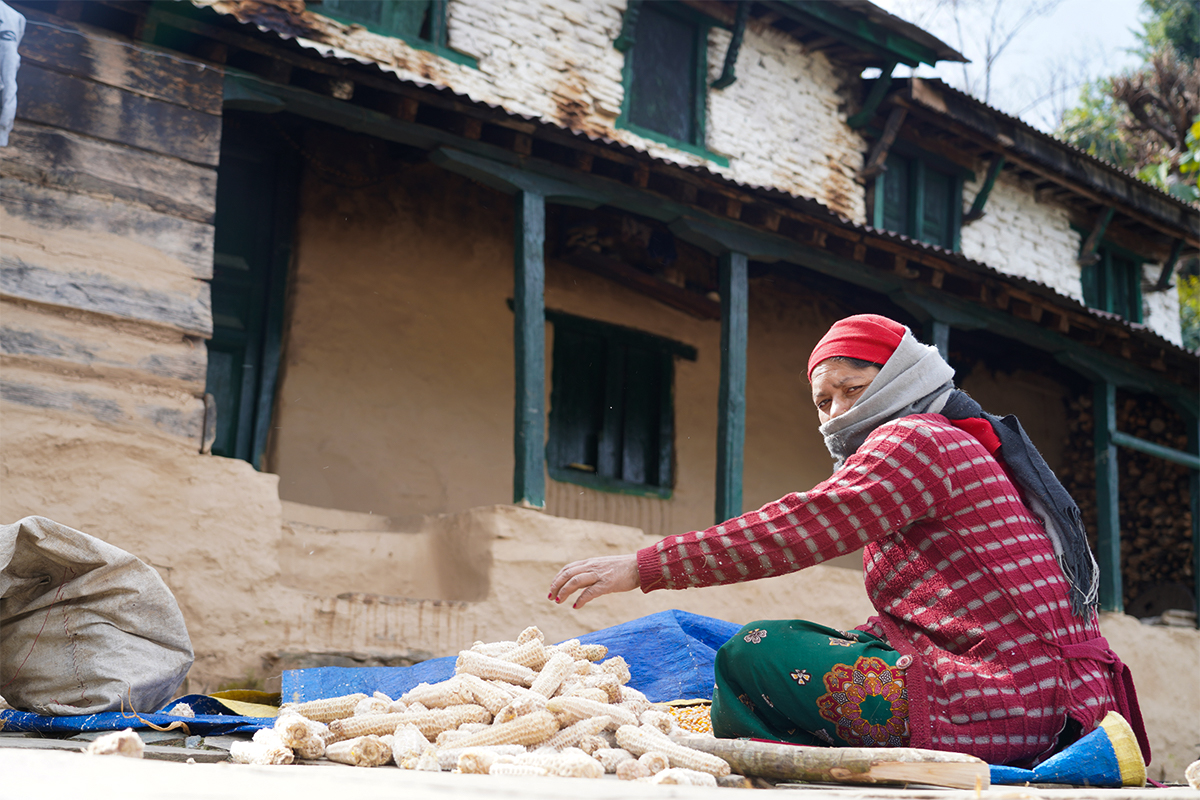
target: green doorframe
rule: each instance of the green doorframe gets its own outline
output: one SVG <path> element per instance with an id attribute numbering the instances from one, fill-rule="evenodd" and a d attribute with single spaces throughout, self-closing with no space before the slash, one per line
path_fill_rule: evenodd
<path id="1" fill-rule="evenodd" d="M 1118 470 L 1117 447 L 1113 439 L 1116 428 L 1116 386 L 1107 380 L 1097 380 L 1094 385 L 1093 403 L 1097 530 L 1097 558 L 1100 571 L 1099 598 L 1101 610 L 1123 613 L 1123 594 L 1120 561 L 1119 478 Z"/>
<path id="2" fill-rule="evenodd" d="M 513 502 L 517 504 L 545 508 L 544 448 L 546 411 L 545 406 L 545 346 L 544 277 L 545 197 L 533 191 L 520 191 L 515 194 L 514 261 L 514 345 L 515 366 Z"/>
<path id="3" fill-rule="evenodd" d="M 719 290 L 721 298 L 721 361 L 718 406 L 718 442 L 715 502 L 715 521 L 719 523 L 741 515 L 742 509 L 746 395 L 746 361 L 748 338 L 748 257 L 742 253 L 727 251 L 719 255 Z"/>

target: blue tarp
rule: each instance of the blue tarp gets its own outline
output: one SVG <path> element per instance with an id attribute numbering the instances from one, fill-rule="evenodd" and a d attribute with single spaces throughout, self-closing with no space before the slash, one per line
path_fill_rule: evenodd
<path id="1" fill-rule="evenodd" d="M 711 699 L 714 681 L 713 667 L 716 650 L 738 631 L 741 625 L 672 609 L 578 637 L 581 642 L 607 645 L 610 657 L 620 655 L 628 662 L 632 676 L 629 685 L 645 693 L 652 702 L 660 702 L 678 699 Z M 455 656 L 429 660 L 410 667 L 341 668 L 327 667 L 284 672 L 282 680 L 282 698 L 288 702 L 302 702 L 360 692 L 370 695 L 377 690 L 395 698 L 422 682 L 436 683 L 454 675 Z"/>
<path id="2" fill-rule="evenodd" d="M 0 732 L 41 732 L 49 734 L 71 734 L 88 731 L 122 730 L 126 728 L 151 729 L 149 723 L 164 728 L 175 722 L 183 721 L 191 735 L 214 735 L 239 732 L 250 732 L 273 725 L 275 720 L 271 718 L 244 717 L 232 714 L 215 699 L 202 695 L 188 695 L 169 702 L 164 710 L 180 702 L 187 703 L 197 715 L 192 719 L 158 713 L 134 714 L 127 712 L 108 712 L 79 716 L 47 716 L 21 711 L 0 711 Z"/>

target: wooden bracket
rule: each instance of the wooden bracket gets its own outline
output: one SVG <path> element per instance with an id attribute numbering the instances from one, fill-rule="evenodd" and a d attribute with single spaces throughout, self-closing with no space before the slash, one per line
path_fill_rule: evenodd
<path id="1" fill-rule="evenodd" d="M 983 185 L 974 199 L 971 209 L 962 217 L 962 224 L 968 224 L 984 217 L 984 208 L 998 175 L 1003 168 L 1006 160 L 1004 155 L 1000 154 L 994 158 L 989 166 Z"/>
<path id="2" fill-rule="evenodd" d="M 872 149 L 862 172 L 862 179 L 868 180 L 880 174 L 886 170 L 885 163 L 890 149 L 907 114 L 907 109 L 903 107 L 896 107 L 891 112 L 886 123 L 883 133 Z"/>
<path id="3" fill-rule="evenodd" d="M 1183 239 L 1177 239 L 1173 244 L 1169 255 L 1163 266 L 1159 276 L 1152 290 L 1153 291 L 1163 291 L 1169 287 L 1171 277 L 1178 262 L 1182 249 L 1184 243 Z"/>
<path id="4" fill-rule="evenodd" d="M 1114 214 L 1114 206 L 1108 206 L 1098 217 L 1092 230 L 1082 246 L 1077 261 L 1080 266 L 1088 266 L 1096 262 L 1098 258 L 1096 251 Z"/>
<path id="5" fill-rule="evenodd" d="M 875 82 L 867 96 L 861 110 L 848 118 L 847 123 L 853 129 L 861 128 L 867 125 L 877 110 L 891 84 L 893 72 L 898 62 L 893 60 L 883 67 L 880 76 Z"/>
<path id="6" fill-rule="evenodd" d="M 716 80 L 711 83 L 711 88 L 718 89 L 723 89 L 735 82 L 736 78 L 735 67 L 737 58 L 744 35 L 746 24 L 748 20 L 751 2 L 739 2 L 737 6 L 736 16 L 730 42 L 726 52 L 722 73 Z"/>

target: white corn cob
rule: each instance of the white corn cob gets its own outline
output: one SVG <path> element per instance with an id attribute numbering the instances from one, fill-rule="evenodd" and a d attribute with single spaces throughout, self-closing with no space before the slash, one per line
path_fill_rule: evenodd
<path id="1" fill-rule="evenodd" d="M 295 704 L 285 704 L 281 710 L 294 712 L 313 720 L 325 723 L 338 719 L 352 716 L 355 708 L 359 702 L 367 697 L 363 692 L 337 697 L 311 701 Z"/>
<path id="2" fill-rule="evenodd" d="M 656 774 L 670 767 L 670 761 L 666 754 L 659 751 L 650 751 L 641 754 L 638 758 L 639 762 L 646 766 L 651 774 Z"/>
<path id="3" fill-rule="evenodd" d="M 336 739 L 346 739 L 366 735 L 381 735 L 395 732 L 398 726 L 409 724 L 415 725 L 429 739 L 434 739 L 443 731 L 456 728 L 465 723 L 475 722 L 488 723 L 493 718 L 486 708 L 473 704 L 465 704 L 446 708 L 432 709 L 422 712 L 355 717 L 335 721 L 330 724 L 330 729 Z"/>
<path id="4" fill-rule="evenodd" d="M 284 745 L 278 733 L 272 729 L 262 729 L 256 732 L 250 742 L 235 742 L 230 749 L 231 762 L 236 763 L 262 765 L 282 765 L 294 763 L 294 753 Z"/>
<path id="5" fill-rule="evenodd" d="M 605 749 L 609 747 L 607 740 L 597 734 L 586 734 L 581 736 L 577 745 L 582 750 L 589 755 L 594 756 L 595 752 L 601 749 Z"/>
<path id="6" fill-rule="evenodd" d="M 530 692 L 513 700 L 497 713 L 493 721 L 496 724 L 507 723 L 517 718 L 546 708 L 547 699 L 536 693 Z"/>
<path id="7" fill-rule="evenodd" d="M 558 731 L 558 725 L 554 715 L 547 711 L 537 711 L 517 718 L 513 721 L 491 726 L 456 743 L 461 748 L 498 744 L 519 744 L 528 746 L 540 744 Z"/>
<path id="8" fill-rule="evenodd" d="M 535 626 L 529 626 L 517 637 L 517 644 L 524 644 L 535 639 L 543 643 L 545 642 L 545 635 Z"/>
<path id="9" fill-rule="evenodd" d="M 555 651 L 569 654 L 575 659 L 584 659 L 590 661 L 601 661 L 607 654 L 607 646 L 595 644 L 581 644 L 578 639 L 572 639 L 554 646 Z"/>
<path id="10" fill-rule="evenodd" d="M 549 657 L 542 642 L 536 639 L 532 639 L 528 642 L 519 645 L 512 650 L 498 656 L 499 659 L 526 666 L 536 671 L 542 669 Z"/>
<path id="11" fill-rule="evenodd" d="M 497 686 L 474 675 L 464 673 L 457 676 L 461 686 L 470 696 L 467 702 L 471 702 L 481 705 L 494 715 L 510 702 L 511 696 L 497 687 Z"/>
<path id="12" fill-rule="evenodd" d="M 616 775 L 620 780 L 631 781 L 650 777 L 651 773 L 649 769 L 639 761 L 631 756 L 629 759 L 618 762 L 616 768 Z"/>
<path id="13" fill-rule="evenodd" d="M 574 660 L 571 656 L 561 653 L 556 653 L 548 661 L 530 685 L 531 690 L 547 698 L 552 697 L 573 669 Z"/>
<path id="14" fill-rule="evenodd" d="M 563 748 L 576 746 L 584 736 L 591 736 L 611 725 L 611 718 L 607 716 L 597 716 L 583 719 L 559 731 L 544 742 L 543 747 L 559 750 Z"/>
<path id="15" fill-rule="evenodd" d="M 460 653 L 456 662 L 456 673 L 463 673 L 472 674 L 485 679 L 495 679 L 525 686 L 530 686 L 534 681 L 536 673 L 528 667 L 467 650 Z"/>
<path id="16" fill-rule="evenodd" d="M 390 762 L 393 757 L 391 747 L 377 735 L 367 735 L 333 743 L 326 747 L 325 757 L 329 760 L 354 766 L 369 767 L 381 766 Z"/>
<path id="17" fill-rule="evenodd" d="M 514 641 L 503 641 L 491 643 L 485 643 L 477 640 L 469 649 L 474 652 L 489 656 L 496 657 L 512 650 L 516 648 L 519 643 Z"/>
<path id="18" fill-rule="evenodd" d="M 431 744 L 417 727 L 411 724 L 402 724 L 396 728 L 392 745 L 394 762 L 398 765 L 411 758 L 418 758 Z"/>
<path id="19" fill-rule="evenodd" d="M 647 726 L 637 727 L 630 725 L 623 725 L 616 730 L 617 741 L 620 746 L 637 755 L 652 751 L 659 751 L 668 757 L 671 766 L 683 767 L 708 772 L 718 777 L 730 774 L 730 765 L 719 757 L 677 744 L 656 729 Z"/>
<path id="20" fill-rule="evenodd" d="M 195 713 L 189 704 L 180 702 L 176 704 L 166 712 L 168 715 L 186 718 L 194 718 Z"/>
<path id="21" fill-rule="evenodd" d="M 451 748 L 439 749 L 438 758 L 443 771 L 451 771 L 457 767 L 461 773 L 486 774 L 488 767 L 498 759 L 512 757 L 527 752 L 524 745 L 504 745 L 480 746 L 465 748 Z"/>
<path id="22" fill-rule="evenodd" d="M 294 751 L 294 755 L 302 759 L 313 760 L 321 758 L 324 754 L 327 739 L 331 736 L 328 728 L 325 724 L 313 721 L 296 714 L 288 712 L 280 715 L 273 727 L 280 736 L 283 744 Z"/>
<path id="23" fill-rule="evenodd" d="M 631 678 L 631 674 L 629 666 L 625 660 L 620 656 L 616 656 L 602 662 L 599 666 L 602 671 L 617 677 L 619 684 L 626 685 Z"/>
<path id="24" fill-rule="evenodd" d="M 615 726 L 636 725 L 636 716 L 620 706 L 597 702 L 581 697 L 553 697 L 546 703 L 547 710 L 553 713 L 561 719 L 563 724 L 568 725 L 589 717 L 602 716 L 610 716 Z"/>
<path id="25" fill-rule="evenodd" d="M 418 701 L 414 701 L 406 704 L 405 712 L 411 714 L 415 714 L 419 712 L 425 712 L 429 710 L 424 704 Z"/>
<path id="26" fill-rule="evenodd" d="M 581 678 L 591 676 L 594 665 L 593 663 L 585 659 L 576 658 L 573 665 L 572 674 Z"/>
<path id="27" fill-rule="evenodd" d="M 587 687 L 576 681 L 575 684 L 571 689 L 566 689 L 566 683 L 557 696 L 562 697 L 579 697 L 597 702 L 606 704 L 610 702 L 609 695 L 604 689 L 597 687 Z"/>
<path id="28" fill-rule="evenodd" d="M 84 752 L 89 755 L 116 755 L 134 758 L 144 758 L 144 742 L 137 733 L 130 728 L 122 730 L 110 733 L 100 737 L 86 746 Z"/>
<path id="29" fill-rule="evenodd" d="M 408 710 L 409 706 L 407 702 L 400 699 L 392 701 L 386 713 L 403 713 Z"/>
<path id="30" fill-rule="evenodd" d="M 417 759 L 413 767 L 414 771 L 441 771 L 437 749 L 431 746 L 425 750 L 423 754 Z"/>
<path id="31" fill-rule="evenodd" d="M 539 776 L 546 776 L 549 771 L 540 766 L 519 764 L 498 761 L 491 764 L 488 770 L 488 774 L 493 775 L 503 775 L 527 777 Z"/>
<path id="32" fill-rule="evenodd" d="M 610 673 L 600 672 L 602 673 L 585 676 L 580 682 L 583 687 L 600 689 L 606 694 L 605 702 L 617 704 L 621 702 L 621 691 L 622 687 L 617 676 Z"/>
<path id="33" fill-rule="evenodd" d="M 360 701 L 355 707 L 353 712 L 353 716 L 361 716 L 383 714 L 388 713 L 392 702 L 390 698 L 381 699 L 377 697 L 367 697 Z"/>
<path id="34" fill-rule="evenodd" d="M 592 757 L 599 761 L 605 769 L 606 773 L 611 774 L 616 773 L 618 765 L 623 762 L 630 761 L 636 762 L 635 757 L 626 750 L 619 748 L 615 748 L 603 747 L 592 752 Z"/>
<path id="35" fill-rule="evenodd" d="M 463 681 L 459 680 L 460 676 L 456 676 L 435 684 L 421 683 L 403 695 L 401 699 L 408 703 L 418 702 L 429 708 L 441 708 L 475 702 L 472 691 L 465 686 Z"/>
<path id="36" fill-rule="evenodd" d="M 563 777 L 601 778 L 604 774 L 604 768 L 600 763 L 581 751 L 575 750 L 574 752 L 550 753 L 540 752 L 517 756 L 515 760 L 518 765 L 532 765 L 540 767 L 546 770 L 548 774 Z"/>
<path id="37" fill-rule="evenodd" d="M 674 767 L 663 770 L 644 780 L 649 783 L 655 784 L 678 785 L 704 786 L 717 787 L 716 777 L 709 773 L 683 768 Z"/>
<path id="38" fill-rule="evenodd" d="M 640 725 L 648 725 L 659 730 L 664 734 L 669 736 L 679 732 L 679 727 L 677 722 L 673 715 L 652 707 L 644 711 L 639 718 Z"/>

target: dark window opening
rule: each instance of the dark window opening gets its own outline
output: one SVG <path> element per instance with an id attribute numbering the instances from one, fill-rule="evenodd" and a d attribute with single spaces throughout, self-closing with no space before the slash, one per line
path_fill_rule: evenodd
<path id="1" fill-rule="evenodd" d="M 1090 307 L 1116 314 L 1132 322 L 1142 322 L 1142 262 L 1131 255 L 1106 244 L 1096 249 L 1097 260 L 1083 268 L 1081 278 L 1085 303 Z"/>
<path id="2" fill-rule="evenodd" d="M 922 158 L 905 156 L 892 151 L 886 161 L 886 171 L 876 178 L 874 190 L 874 226 L 952 250 L 957 250 L 961 218 L 962 178 L 956 173 L 935 167 Z"/>
<path id="3" fill-rule="evenodd" d="M 629 86 L 629 122 L 636 125 L 686 143 L 698 144 L 703 106 L 704 65 L 701 56 L 705 54 L 703 31 L 697 23 L 660 10 L 649 2 L 641 6 L 637 22 L 635 43 L 628 56 L 631 61 Z"/>
<path id="4" fill-rule="evenodd" d="M 554 479 L 610 490 L 668 496 L 672 485 L 673 437 L 673 369 L 675 356 L 695 358 L 693 349 L 658 337 L 564 314 L 547 313 L 554 325 L 550 434 L 547 452 L 550 474 Z"/>

